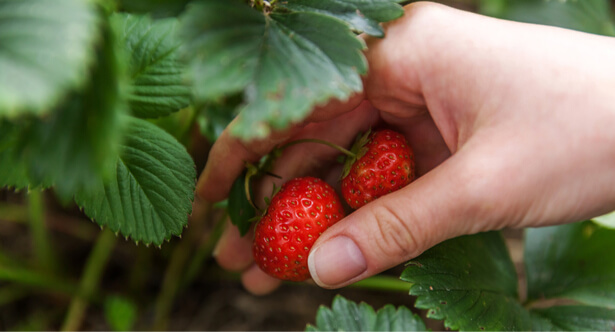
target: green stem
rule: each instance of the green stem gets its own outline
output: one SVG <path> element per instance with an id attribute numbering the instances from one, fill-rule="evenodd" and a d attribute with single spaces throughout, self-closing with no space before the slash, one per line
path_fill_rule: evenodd
<path id="1" fill-rule="evenodd" d="M 197 252 L 193 255 L 185 274 L 182 283 L 183 287 L 186 287 L 192 283 L 197 276 L 204 262 L 212 256 L 215 246 L 223 232 L 226 218 L 228 217 L 228 213 L 224 213 L 223 215 L 216 223 L 208 238 L 197 248 Z"/>
<path id="2" fill-rule="evenodd" d="M 180 242 L 171 255 L 170 262 L 165 272 L 160 291 L 156 299 L 155 306 L 155 319 L 152 330 L 166 330 L 168 325 L 169 318 L 176 295 L 178 291 L 183 269 L 191 254 L 192 247 L 187 238 L 183 240 Z"/>
<path id="3" fill-rule="evenodd" d="M 193 256 L 199 234 L 201 233 L 204 222 L 192 222 L 192 226 L 186 237 L 181 240 L 174 249 L 164 275 L 160 291 L 156 299 L 154 316 L 155 318 L 152 329 L 157 330 L 166 330 L 168 325 L 169 318 L 175 298 L 179 290 L 182 279 L 185 273 L 185 267 L 189 259 Z M 205 207 L 209 211 L 211 206 Z"/>
<path id="4" fill-rule="evenodd" d="M 151 273 L 154 256 L 155 251 L 148 247 L 139 246 L 133 254 L 135 259 L 128 277 L 128 289 L 130 290 L 130 294 L 134 297 L 139 297 L 144 291 L 147 283 L 147 279 Z"/>
<path id="5" fill-rule="evenodd" d="M 44 209 L 45 211 L 43 193 L 38 190 L 32 190 L 28 196 L 28 219 L 32 236 L 32 243 L 36 264 L 44 270 L 47 271 L 52 271 L 57 266 L 54 252 L 51 244 L 49 240 L 49 234 L 47 226 L 45 222 Z"/>
<path id="6" fill-rule="evenodd" d="M 191 141 L 190 136 L 192 134 L 192 130 L 194 127 L 196 123 L 198 113 L 193 106 L 190 106 L 188 110 L 189 114 L 189 116 L 188 121 L 185 122 L 180 130 L 181 135 L 180 136 L 181 140 L 179 141 L 184 142 L 188 143 L 187 144 L 183 144 L 189 148 L 188 144 L 192 143 L 192 139 Z"/>
<path id="7" fill-rule="evenodd" d="M 71 331 L 78 330 L 84 318 L 88 304 L 88 299 L 92 298 L 96 292 L 109 257 L 113 250 L 116 240 L 116 236 L 109 229 L 105 229 L 100 234 L 89 256 L 85 266 L 79 286 L 79 292 L 77 296 L 73 297 L 62 327 L 62 331 Z"/>
<path id="8" fill-rule="evenodd" d="M 42 289 L 53 292 L 58 292 L 72 295 L 77 293 L 77 289 L 73 284 L 44 273 L 37 272 L 26 268 L 17 267 L 5 265 L 0 265 L 0 280 L 11 282 L 24 286 L 33 288 Z"/>
<path id="9" fill-rule="evenodd" d="M 383 291 L 402 292 L 408 292 L 412 284 L 401 280 L 395 277 L 388 276 L 382 275 L 376 275 L 360 281 L 359 281 L 347 287 L 375 290 Z"/>
<path id="10" fill-rule="evenodd" d="M 356 288 L 368 290 L 395 292 L 402 292 L 407 293 L 413 284 L 406 282 L 394 277 L 381 275 L 376 275 L 347 286 L 349 288 Z M 240 281 L 241 277 L 239 273 L 225 271 L 220 269 L 221 270 L 215 270 L 208 275 L 216 274 L 218 278 L 235 281 Z M 316 287 L 313 283 L 300 282 L 300 283 L 288 281 L 282 282 L 287 285 Z"/>
<path id="11" fill-rule="evenodd" d="M 297 144 L 306 143 L 312 143 L 323 144 L 327 146 L 331 147 L 337 150 L 345 155 L 350 157 L 352 158 L 356 157 L 356 154 L 340 146 L 330 142 L 318 139 L 301 139 L 293 141 L 292 141 L 285 144 L 278 148 L 280 151 Z"/>

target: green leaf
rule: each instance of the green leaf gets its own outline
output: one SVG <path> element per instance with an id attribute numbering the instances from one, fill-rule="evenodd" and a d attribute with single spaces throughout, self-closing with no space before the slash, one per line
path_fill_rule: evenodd
<path id="1" fill-rule="evenodd" d="M 523 22 L 550 25 L 582 31 L 591 33 L 615 36 L 615 28 L 612 21 L 611 12 L 611 3 L 607 0 L 558 1 L 530 0 L 481 0 L 479 8 L 483 13 L 505 19 Z"/>
<path id="2" fill-rule="evenodd" d="M 615 211 L 598 217 L 596 217 L 591 220 L 593 221 L 604 227 L 612 229 L 615 229 Z"/>
<path id="3" fill-rule="evenodd" d="M 532 316 L 534 323 L 533 330 L 538 331 L 611 331 L 615 330 L 615 310 L 605 308 L 589 306 L 574 306 L 569 305 L 565 306 L 556 306 L 548 308 L 532 310 Z"/>
<path id="4" fill-rule="evenodd" d="M 241 95 L 235 95 L 216 101 L 205 103 L 200 108 L 200 110 L 197 115 L 197 122 L 199 126 L 200 132 L 212 142 L 218 139 L 222 132 L 235 117 L 236 116 L 235 111 L 242 101 Z"/>
<path id="5" fill-rule="evenodd" d="M 115 37 L 106 23 L 102 27 L 103 42 L 97 50 L 97 61 L 88 76 L 90 80 L 83 91 L 71 93 L 68 100 L 61 104 L 45 118 L 26 117 L 9 123 L 4 121 L 4 126 L 12 126 L 11 133 L 7 132 L 0 135 L 9 135 L 13 137 L 2 144 L 6 146 L 0 165 L 0 169 L 10 169 L 11 165 L 20 169 L 10 171 L 6 176 L 14 182 L 1 181 L 0 185 L 11 185 L 17 188 L 42 185 L 45 187 L 54 186 L 56 191 L 63 200 L 69 200 L 78 190 L 86 190 L 96 185 L 97 179 L 106 176 L 105 172 L 115 162 L 122 131 L 120 116 L 125 110 L 122 87 L 124 81 L 123 62 L 115 47 Z"/>
<path id="6" fill-rule="evenodd" d="M 182 12 L 190 1 L 191 0 L 117 0 L 118 5 L 120 10 L 126 12 L 133 13 L 150 14 L 155 18 L 172 17 L 176 16 Z"/>
<path id="7" fill-rule="evenodd" d="M 196 112 L 193 107 L 187 107 L 176 112 L 164 117 L 148 120 L 149 122 L 154 124 L 167 132 L 177 139 L 180 143 L 189 149 L 194 140 L 192 134 L 193 127 L 196 116 Z"/>
<path id="8" fill-rule="evenodd" d="M 0 0 L 0 94 L 0 117 L 15 117 L 22 114 L 47 114 L 70 90 L 81 86 L 87 81 L 89 68 L 95 57 L 95 44 L 99 39 L 99 18 L 94 2 L 78 0 Z"/>
<path id="9" fill-rule="evenodd" d="M 401 277 L 402 280 L 414 283 L 409 294 L 417 296 L 416 308 L 428 309 L 428 318 L 444 319 L 445 327 L 456 330 L 527 330 L 531 328 L 531 320 L 528 312 L 518 302 L 516 271 L 508 253 L 504 240 L 497 231 L 469 236 L 464 236 L 446 241 L 430 249 L 417 258 L 409 262 Z"/>
<path id="10" fill-rule="evenodd" d="M 353 34 L 345 23 L 332 17 L 312 12 L 263 14 L 254 10 L 239 0 L 220 1 L 216 0 L 207 0 L 195 4 L 184 14 L 182 31 L 186 46 L 185 53 L 191 58 L 190 73 L 195 84 L 195 96 L 200 101 L 208 101 L 242 92 L 244 98 L 239 117 L 232 127 L 232 133 L 244 138 L 264 137 L 274 128 L 283 128 L 294 122 L 302 120 L 314 106 L 333 98 L 345 100 L 354 92 L 362 90 L 360 75 L 366 73 L 367 65 L 361 51 L 365 44 Z"/>
<path id="11" fill-rule="evenodd" d="M 0 188 L 5 187 L 13 188 L 18 190 L 29 187 L 31 184 L 27 170 L 27 166 L 20 154 L 20 152 L 17 146 L 21 136 L 20 127 L 0 118 Z"/>
<path id="12" fill-rule="evenodd" d="M 370 35 L 380 37 L 384 37 L 384 32 L 379 22 L 385 22 L 393 20 L 402 16 L 404 12 L 397 0 L 291 0 L 278 3 L 278 6 L 294 12 L 312 12 L 327 15 L 339 19 L 348 23 L 354 31 L 360 33 L 364 32 Z"/>
<path id="13" fill-rule="evenodd" d="M 256 211 L 249 200 L 246 191 L 245 185 L 246 181 L 247 171 L 244 171 L 234 182 L 229 193 L 228 204 L 228 211 L 231 222 L 239 229 L 241 236 L 243 236 L 247 234 L 252 224 L 252 220 L 256 215 Z"/>
<path id="14" fill-rule="evenodd" d="M 427 331 L 424 323 L 418 315 L 414 314 L 408 309 L 402 306 L 397 309 L 391 305 L 387 305 L 375 313 L 372 307 L 365 303 L 358 304 L 348 300 L 338 294 L 333 301 L 331 309 L 321 306 L 317 313 L 315 326 L 309 324 L 306 328 L 306 331 Z"/>
<path id="15" fill-rule="evenodd" d="M 177 111 L 187 106 L 190 101 L 190 89 L 184 78 L 184 65 L 178 60 L 177 53 L 180 43 L 176 36 L 177 20 L 173 18 L 155 21 L 147 16 L 124 14 L 114 14 L 112 18 L 113 25 L 120 35 L 122 44 L 130 56 L 129 74 L 132 81 L 130 92 L 128 98 L 133 116 L 144 118 L 154 118 L 164 116 Z"/>
<path id="16" fill-rule="evenodd" d="M 525 238 L 525 263 L 527 274 L 528 300 L 536 300 L 558 298 L 572 299 L 586 304 L 611 308 L 615 308 L 615 255 L 610 254 L 615 252 L 615 230 L 603 228 L 589 221 L 584 222 L 552 227 L 528 229 Z"/>
<path id="17" fill-rule="evenodd" d="M 173 235 L 179 235 L 186 225 L 191 208 L 196 177 L 194 163 L 184 147 L 166 132 L 147 121 L 135 118 L 129 118 L 127 132 L 121 153 L 112 172 L 112 177 L 104 183 L 100 182 L 96 190 L 79 193 L 75 199 L 78 205 L 83 208 L 86 214 L 98 223 L 135 240 L 158 245 Z"/>
<path id="18" fill-rule="evenodd" d="M 137 317 L 137 307 L 135 303 L 128 299 L 120 296 L 110 296 L 105 299 L 104 308 L 105 317 L 107 322 L 114 331 L 128 331 L 133 330 Z"/>

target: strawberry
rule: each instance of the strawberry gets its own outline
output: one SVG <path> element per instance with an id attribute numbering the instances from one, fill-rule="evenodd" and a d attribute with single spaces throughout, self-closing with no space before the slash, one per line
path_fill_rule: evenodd
<path id="1" fill-rule="evenodd" d="M 340 199 L 332 187 L 322 180 L 312 177 L 302 177 L 293 179 L 285 183 L 273 197 L 264 215 L 255 227 L 255 236 L 253 244 L 253 254 L 255 261 L 260 268 L 271 276 L 284 280 L 301 281 L 308 279 L 310 275 L 307 265 L 307 257 L 314 242 L 326 229 L 344 217 L 344 213 Z"/>
<path id="2" fill-rule="evenodd" d="M 414 155 L 404 136 L 392 130 L 385 129 L 380 131 L 368 132 L 359 138 L 351 150 L 357 155 L 348 160 L 342 176 L 342 194 L 345 200 L 352 208 L 356 209 L 382 196 L 406 186 L 414 179 L 415 175 Z"/>

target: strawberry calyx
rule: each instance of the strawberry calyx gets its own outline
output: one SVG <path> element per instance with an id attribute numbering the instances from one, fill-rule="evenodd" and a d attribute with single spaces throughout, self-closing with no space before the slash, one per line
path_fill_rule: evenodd
<path id="1" fill-rule="evenodd" d="M 340 179 L 345 178 L 349 174 L 353 164 L 367 153 L 368 149 L 366 146 L 370 141 L 371 128 L 363 133 L 358 135 L 353 144 L 350 151 L 352 154 L 352 156 L 349 155 L 344 162 L 344 165 Z"/>

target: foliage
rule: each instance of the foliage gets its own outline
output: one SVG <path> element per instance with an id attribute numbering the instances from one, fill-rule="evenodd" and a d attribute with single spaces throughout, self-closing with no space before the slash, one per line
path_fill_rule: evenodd
<path id="1" fill-rule="evenodd" d="M 265 15 L 253 10 L 238 0 L 224 1 L 208 0 L 195 3 L 183 17 L 183 37 L 186 41 L 185 52 L 191 56 L 190 72 L 195 83 L 195 98 L 203 103 L 242 92 L 243 101 L 236 113 L 241 115 L 232 128 L 233 133 L 245 138 L 264 137 L 274 128 L 282 128 L 305 117 L 314 106 L 332 98 L 345 99 L 362 89 L 360 75 L 366 73 L 368 65 L 360 52 L 365 45 L 350 31 L 349 27 L 366 29 L 382 36 L 382 31 L 375 28 L 379 21 L 387 21 L 401 16 L 402 9 L 393 1 L 329 1 L 327 7 L 325 2 L 311 1 L 316 7 L 308 7 L 304 1 L 280 2 L 280 6 L 274 3 Z"/>
<path id="2" fill-rule="evenodd" d="M 114 331 L 125 331 L 132 330 L 136 320 L 137 312 L 136 305 L 131 300 L 118 296 L 110 296 L 105 300 L 104 305 L 106 319 Z"/>
<path id="3" fill-rule="evenodd" d="M 550 25 L 610 36 L 615 36 L 615 28 L 611 11 L 611 3 L 607 0 L 588 0 L 576 1 L 572 0 L 556 1 L 514 0 L 479 0 L 479 7 L 480 11 L 488 15 L 511 20 L 532 23 Z"/>
<path id="4" fill-rule="evenodd" d="M 387 305 L 376 312 L 371 306 L 365 303 L 358 304 L 338 295 L 334 299 L 330 309 L 322 305 L 317 313 L 316 320 L 316 325 L 308 325 L 305 331 L 427 331 L 424 323 L 418 315 L 414 314 L 407 308 L 402 306 L 396 309 L 391 305 Z"/>
<path id="5" fill-rule="evenodd" d="M 100 18 L 91 2 L 76 0 L 43 1 L 37 0 L 1 0 L 0 5 L 0 25 L 2 29 L 0 36 L 0 74 L 0 116 L 13 118 L 25 114 L 42 114 L 47 113 L 62 100 L 65 91 L 85 85 L 88 69 L 95 57 L 94 45 L 100 40 Z"/>
<path id="6" fill-rule="evenodd" d="M 212 143 L 232 120 L 230 132 L 244 139 L 259 137 L 302 120 L 313 107 L 334 98 L 343 100 L 362 89 L 361 76 L 369 71 L 362 53 L 366 46 L 358 33 L 384 38 L 382 24 L 404 14 L 397 0 L 291 0 L 285 1 L 239 0 L 0 0 L 0 186 L 25 194 L 50 189 L 69 210 L 73 203 L 96 223 L 138 243 L 159 245 L 186 228 L 192 209 L 197 168 L 192 156 L 206 151 L 190 151 L 193 127 Z M 518 287 L 517 272 L 501 234 L 494 232 L 462 237 L 446 241 L 408 263 L 401 279 L 411 283 L 415 306 L 452 329 L 595 330 L 613 330 L 615 323 L 615 271 L 613 214 L 586 222 L 526 231 L 523 276 L 527 281 L 527 292 Z M 123 295 L 98 294 L 96 284 L 105 265 L 114 243 L 113 235 L 97 245 L 79 288 L 63 271 L 63 266 L 45 266 L 44 257 L 58 257 L 45 237 L 40 200 L 32 199 L 26 214 L 3 208 L 1 216 L 32 223 L 34 263 L 10 257 L 0 250 L 0 280 L 9 284 L 0 288 L 0 303 L 8 303 L 36 288 L 74 296 L 67 322 L 77 323 L 87 301 L 102 305 L 110 329 L 123 330 L 135 328 L 140 305 Z M 530 0 L 477 0 L 473 2 L 480 13 L 506 19 L 564 27 L 592 33 L 615 36 L 611 6 L 608 0 L 558 1 Z M 338 296 L 330 308 L 320 308 L 311 330 L 425 330 L 425 323 L 405 307 L 386 306 L 378 311 L 364 303 L 357 304 Z M 208 241 L 201 241 L 196 224 L 193 238 L 162 254 L 170 263 L 155 311 L 166 320 L 170 314 L 171 302 L 177 291 L 185 269 L 193 279 L 206 256 L 210 257 L 220 225 Z M 247 201 L 236 200 L 238 207 L 229 202 L 227 211 L 234 220 L 249 220 L 253 210 Z M 49 317 L 32 314 L 38 319 L 32 328 L 46 329 Z M 241 177 L 232 193 L 246 193 Z M 85 235 L 77 228 L 68 230 L 81 239 Z M 135 278 L 143 267 L 135 264 Z M 246 233 L 249 223 L 240 223 Z"/>
<path id="7" fill-rule="evenodd" d="M 159 128 L 144 120 L 133 118 L 126 122 L 128 129 L 122 146 L 122 150 L 108 179 L 100 181 L 95 188 L 77 193 L 74 199 L 88 215 L 95 219 L 98 223 L 135 240 L 159 245 L 171 235 L 179 235 L 187 222 L 187 216 L 191 210 L 191 199 L 194 189 L 195 170 L 191 160 L 184 148 L 171 136 Z"/>
<path id="8" fill-rule="evenodd" d="M 403 280 L 414 283 L 409 293 L 417 296 L 416 307 L 428 310 L 427 317 L 444 320 L 446 327 L 457 330 L 610 330 L 615 329 L 615 257 L 607 257 L 603 254 L 615 250 L 615 231 L 601 227 L 590 221 L 566 225 L 526 230 L 524 259 L 527 284 L 527 294 L 519 296 L 517 273 L 507 251 L 506 245 L 500 234 L 493 232 L 461 237 L 449 240 L 429 250 L 409 263 L 402 275 Z"/>
<path id="9" fill-rule="evenodd" d="M 302 119 L 313 106 L 332 97 L 343 99 L 362 88 L 360 77 L 368 69 L 360 51 L 365 47 L 353 31 L 384 35 L 378 23 L 400 17 L 402 8 L 392 0 L 287 2 L 266 9 L 254 8 L 242 1 L 196 1 L 184 12 L 187 2 L 125 0 L 103 6 L 91 1 L 0 0 L 0 73 L 0 185 L 17 189 L 52 187 L 62 201 L 68 203 L 73 199 L 96 222 L 135 240 L 159 245 L 172 235 L 180 235 L 190 213 L 196 172 L 187 150 L 171 137 L 141 118 L 164 127 L 168 122 L 151 119 L 169 117 L 183 109 L 195 109 L 187 119 L 189 128 L 198 120 L 204 134 L 213 140 L 230 120 L 241 113 L 235 132 L 247 138 L 266 134 L 270 127 L 279 128 Z"/>
<path id="10" fill-rule="evenodd" d="M 500 234 L 491 232 L 472 236 L 467 236 L 448 241 L 433 248 L 409 263 L 401 278 L 414 284 L 409 293 L 418 297 L 416 307 L 429 310 L 427 316 L 436 319 L 445 319 L 446 327 L 456 330 L 530 330 L 529 315 L 518 301 L 517 279 L 514 266 L 508 255 L 507 248 Z"/>

